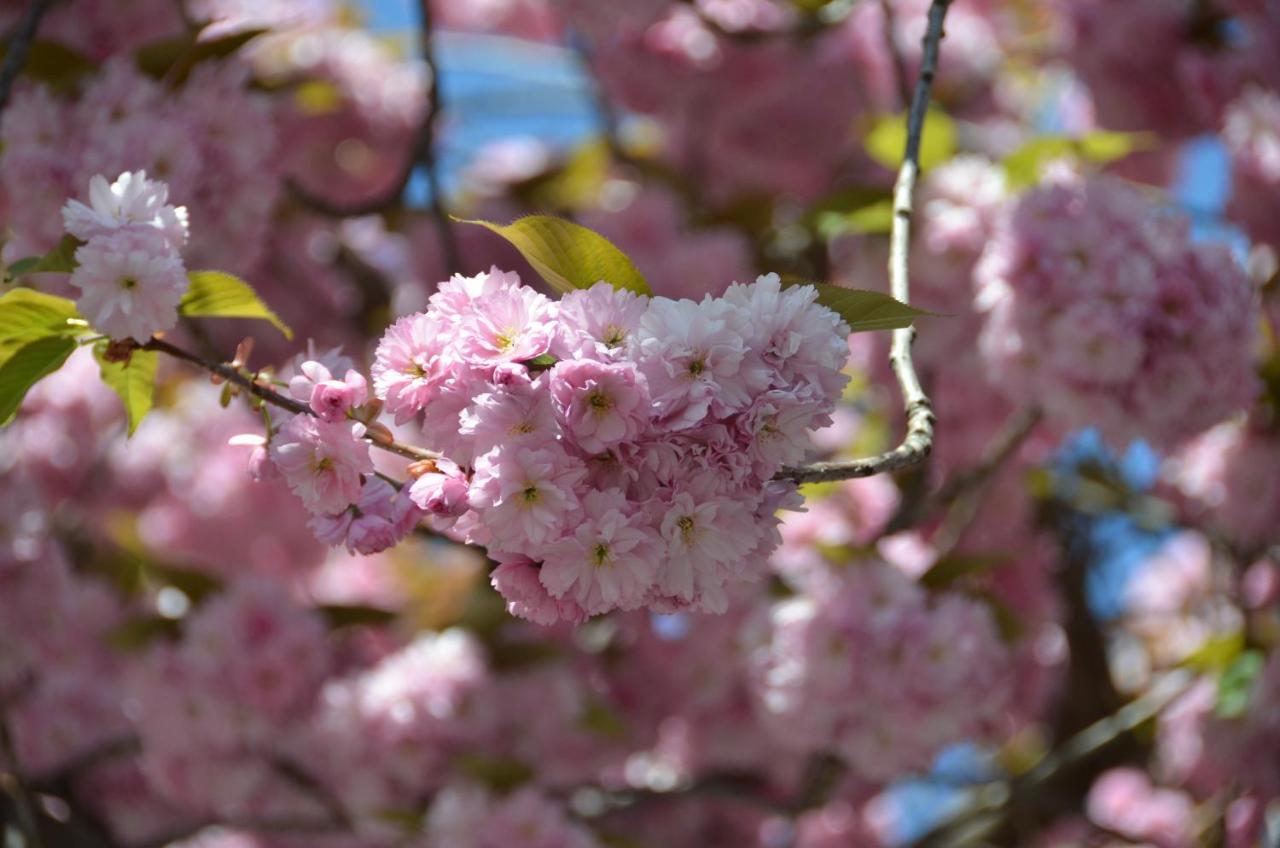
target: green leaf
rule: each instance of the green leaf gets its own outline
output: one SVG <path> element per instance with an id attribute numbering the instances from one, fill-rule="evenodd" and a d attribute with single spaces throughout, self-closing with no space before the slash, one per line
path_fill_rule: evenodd
<path id="1" fill-rule="evenodd" d="M 874 121 L 863 139 L 865 150 L 873 160 L 891 170 L 897 170 L 903 161 L 907 135 L 906 118 L 905 114 L 881 116 Z M 957 131 L 954 123 L 946 114 L 931 108 L 927 113 L 923 127 L 918 163 L 923 171 L 946 162 L 957 152 Z"/>
<path id="2" fill-rule="evenodd" d="M 262 319 L 271 323 L 288 339 L 292 339 L 293 332 L 260 298 L 248 283 L 231 274 L 208 270 L 189 272 L 190 286 L 179 306 L 180 314 L 191 317 L 225 317 Z"/>
<path id="3" fill-rule="evenodd" d="M 1031 139 L 1003 159 L 1002 164 L 1008 186 L 1015 189 L 1036 185 L 1045 166 L 1058 159 L 1074 159 L 1104 164 L 1121 159 L 1136 151 L 1150 149 L 1158 144 L 1155 137 L 1147 133 L 1130 133 L 1107 131 L 1094 131 L 1077 138 L 1055 135 L 1042 136 Z"/>
<path id="4" fill-rule="evenodd" d="M 68 234 L 64 236 L 50 252 L 42 256 L 22 258 L 10 265 L 7 270 L 8 279 L 35 273 L 71 273 L 79 266 L 74 255 L 77 248 L 85 243 Z"/>
<path id="5" fill-rule="evenodd" d="M 598 700 L 592 699 L 587 704 L 583 711 L 579 716 L 577 723 L 579 728 L 600 737 L 608 739 L 616 739 L 626 735 L 627 726 L 618 715 Z"/>
<path id="6" fill-rule="evenodd" d="M 534 773 L 527 765 L 514 758 L 491 757 L 474 753 L 466 753 L 458 757 L 454 764 L 460 771 L 499 794 L 506 794 L 532 779 Z"/>
<path id="7" fill-rule="evenodd" d="M 198 35 L 187 34 L 149 43 L 137 50 L 135 56 L 136 66 L 143 72 L 157 78 L 163 78 L 175 86 L 183 84 L 194 68 L 203 61 L 220 59 L 232 55 L 251 40 L 269 31 L 265 29 L 248 29 L 212 39 L 200 40 Z"/>
<path id="8" fill-rule="evenodd" d="M 110 362 L 103 357 L 108 343 L 102 341 L 94 345 L 94 354 L 99 366 L 102 379 L 120 397 L 128 418 L 128 436 L 133 435 L 141 421 L 153 406 L 159 355 L 156 351 L 135 349 L 127 362 Z"/>
<path id="9" fill-rule="evenodd" d="M 118 650 L 129 652 L 141 650 L 161 639 L 175 640 L 181 636 L 181 626 L 177 620 L 155 615 L 148 615 L 128 619 L 108 632 L 105 637 L 108 645 Z"/>
<path id="10" fill-rule="evenodd" d="M 1218 699 L 1215 712 L 1218 717 L 1225 719 L 1239 718 L 1244 715 L 1248 707 L 1251 690 L 1265 663 L 1263 653 L 1257 650 L 1248 650 L 1239 654 L 1224 671 L 1219 680 Z"/>
<path id="11" fill-rule="evenodd" d="M 324 605 L 317 608 L 324 617 L 330 629 L 364 625 L 380 626 L 388 624 L 396 620 L 397 613 L 389 610 L 371 607 L 355 605 Z"/>
<path id="12" fill-rule="evenodd" d="M 1011 560 L 1011 555 L 1003 553 L 954 553 L 936 561 L 919 579 L 919 583 L 928 588 L 935 589 L 944 587 L 964 577 L 980 574 L 1008 564 Z"/>
<path id="13" fill-rule="evenodd" d="M 556 357 L 550 354 L 542 354 L 524 362 L 524 365 L 531 371 L 538 371 L 550 369 L 557 363 Z"/>
<path id="14" fill-rule="evenodd" d="M 821 212 L 816 219 L 816 230 L 821 237 L 827 240 L 849 233 L 872 234 L 883 234 L 891 231 L 893 216 L 892 200 L 882 199 L 857 209 L 845 212 Z"/>
<path id="15" fill-rule="evenodd" d="M 146 580 L 153 584 L 169 586 L 179 590 L 194 603 L 198 603 L 208 597 L 222 590 L 224 583 L 220 578 L 199 570 L 147 561 L 143 567 Z"/>
<path id="16" fill-rule="evenodd" d="M 88 324 L 81 319 L 72 301 L 26 288 L 17 288 L 0 295 L 0 363 L 6 361 L 17 349 L 30 342 L 46 337 L 65 336 L 69 337 L 88 328 Z"/>
<path id="17" fill-rule="evenodd" d="M 57 42 L 38 39 L 30 42 L 22 69 L 24 76 L 58 88 L 69 86 L 81 78 L 97 69 L 97 65 L 85 55 L 67 46 Z M 7 46 L 0 46 L 0 58 L 7 54 Z"/>
<path id="18" fill-rule="evenodd" d="M 35 340 L 21 347 L 0 366 L 0 425 L 6 424 L 11 420 L 28 391 L 41 379 L 58 370 L 77 346 L 73 339 L 57 336 L 52 336 Z"/>
<path id="19" fill-rule="evenodd" d="M 1182 665 L 1202 673 L 1225 670 L 1246 649 L 1245 634 L 1241 631 L 1237 630 L 1228 633 L 1218 634 L 1205 640 L 1197 650 L 1183 660 Z"/>
<path id="20" fill-rule="evenodd" d="M 627 256 L 603 236 L 585 227 L 557 217 L 541 215 L 533 215 L 518 219 L 507 225 L 499 225 L 488 221 L 456 219 L 460 222 L 480 225 L 500 235 L 514 246 L 553 289 L 563 293 L 588 288 L 602 280 L 619 289 L 624 289 L 643 295 L 650 295 L 651 291 L 646 281 Z"/>
<path id="21" fill-rule="evenodd" d="M 903 328 L 909 326 L 916 317 L 938 315 L 903 303 L 883 293 L 865 290 L 851 289 L 825 284 L 813 284 L 818 293 L 817 302 L 835 312 L 850 326 L 851 332 L 859 332 Z"/>

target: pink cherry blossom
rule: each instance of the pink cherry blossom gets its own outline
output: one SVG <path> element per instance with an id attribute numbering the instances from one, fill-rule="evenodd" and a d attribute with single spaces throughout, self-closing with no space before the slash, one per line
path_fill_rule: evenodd
<path id="1" fill-rule="evenodd" d="M 645 600 L 657 567 L 661 541 L 652 530 L 644 527 L 642 515 L 632 511 L 625 497 L 617 491 L 592 491 L 583 498 L 581 518 L 569 534 L 545 549 L 539 580 L 552 596 L 559 598 L 569 595 L 589 616 L 615 608 L 630 609 L 640 606 Z"/>
<path id="2" fill-rule="evenodd" d="M 298 496 L 309 511 L 321 514 L 341 513 L 360 499 L 364 475 L 374 471 L 367 443 L 362 440 L 363 424 L 345 422 L 331 423 L 306 415 L 297 415 L 288 421 L 271 440 L 270 456 L 294 494 Z"/>
<path id="3" fill-rule="evenodd" d="M 162 232 L 149 226 L 114 229 L 97 235 L 75 251 L 77 266 L 70 279 L 71 285 L 80 289 L 76 307 L 97 330 L 115 339 L 131 338 L 144 343 L 155 333 L 169 329 L 177 322 L 177 308 L 188 285 L 186 271 L 182 261 Z"/>
<path id="4" fill-rule="evenodd" d="M 631 363 L 606 364 L 588 360 L 572 360 L 559 362 L 551 371 L 549 392 L 558 418 L 566 433 L 581 449 L 589 453 L 602 453 L 618 442 L 636 440 L 649 423 L 650 404 L 645 379 Z"/>

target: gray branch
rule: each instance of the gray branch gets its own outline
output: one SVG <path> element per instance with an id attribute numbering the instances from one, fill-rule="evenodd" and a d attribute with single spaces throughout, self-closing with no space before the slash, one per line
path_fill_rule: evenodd
<path id="1" fill-rule="evenodd" d="M 876 456 L 848 461 L 826 462 L 783 468 L 775 478 L 799 483 L 844 480 L 890 472 L 921 463 L 932 451 L 935 418 L 931 403 L 915 371 L 911 350 L 916 329 L 909 327 L 893 331 L 889 362 L 902 393 L 907 424 L 905 437 L 896 448 Z M 928 15 L 928 26 L 923 41 L 923 61 L 908 115 L 904 160 L 899 170 L 893 193 L 893 220 L 890 238 L 889 273 L 891 295 L 903 303 L 910 303 L 908 260 L 915 187 L 919 170 L 919 151 L 932 85 L 936 72 L 945 15 L 952 0 L 933 0 Z"/>

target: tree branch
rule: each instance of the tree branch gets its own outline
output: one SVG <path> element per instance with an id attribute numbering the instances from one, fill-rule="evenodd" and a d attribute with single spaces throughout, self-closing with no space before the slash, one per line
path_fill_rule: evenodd
<path id="1" fill-rule="evenodd" d="M 420 0 L 421 58 L 431 77 L 427 103 L 408 158 L 399 176 L 388 188 L 368 200 L 350 204 L 334 203 L 312 194 L 292 180 L 287 184 L 291 195 L 302 204 L 322 214 L 337 218 L 356 217 L 380 213 L 400 200 L 415 170 L 421 165 L 427 178 L 431 207 L 438 231 L 446 267 L 451 271 L 459 269 L 461 257 L 445 207 L 439 179 L 434 145 L 436 138 L 438 120 L 443 108 L 440 90 L 440 77 L 432 40 L 433 25 L 429 0 Z"/>
<path id="2" fill-rule="evenodd" d="M 930 401 L 915 370 L 911 352 L 915 331 L 914 326 L 893 331 L 889 362 L 902 392 L 907 425 L 903 441 L 892 450 L 874 457 L 841 462 L 826 462 L 794 467 L 784 467 L 775 478 L 799 483 L 843 480 L 889 472 L 921 463 L 932 451 L 935 418 Z M 932 84 L 936 72 L 945 16 L 951 0 L 933 0 L 928 15 L 928 25 L 923 41 L 923 61 L 907 119 L 907 135 L 903 162 L 894 187 L 892 228 L 890 238 L 889 273 L 891 295 L 903 303 L 910 303 L 908 258 L 915 186 L 919 170 L 919 151 Z"/>
<path id="3" fill-rule="evenodd" d="M 309 406 L 279 393 L 230 365 L 206 359 L 176 346 L 162 339 L 153 338 L 140 349 L 160 352 L 191 364 L 238 386 L 263 401 L 295 414 L 315 415 Z M 398 442 L 388 436 L 377 436 L 372 429 L 363 437 L 373 446 L 408 459 L 417 461 L 440 459 L 440 454 L 426 449 Z"/>
<path id="4" fill-rule="evenodd" d="M 51 0 L 31 0 L 18 26 L 8 41 L 3 63 L 0 67 L 0 116 L 7 106 L 16 80 L 25 63 L 29 48 L 36 35 L 41 20 L 51 4 Z"/>
<path id="5" fill-rule="evenodd" d="M 19 844 L 27 848 L 39 848 L 43 845 L 37 820 L 28 790 L 21 777 L 18 760 L 13 746 L 7 721 L 4 716 L 0 715 L 0 791 L 9 796 L 14 808 L 14 815 L 21 838 Z"/>

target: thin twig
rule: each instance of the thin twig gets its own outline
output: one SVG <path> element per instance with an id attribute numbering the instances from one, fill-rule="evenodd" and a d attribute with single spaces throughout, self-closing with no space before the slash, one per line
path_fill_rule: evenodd
<path id="1" fill-rule="evenodd" d="M 16 80 L 25 63 L 29 48 L 36 35 L 41 20 L 51 4 L 51 0 L 32 0 L 19 24 L 7 44 L 3 63 L 0 67 L 0 116 L 7 106 Z"/>
<path id="2" fill-rule="evenodd" d="M 1062 772 L 1091 758 L 1152 719 L 1189 688 L 1195 678 L 1185 670 L 1175 670 L 1159 678 L 1144 694 L 1117 710 L 1114 714 L 1093 723 L 1072 736 L 1030 770 L 1016 778 L 975 787 L 970 796 L 969 802 L 938 823 L 927 833 L 912 844 L 916 848 L 933 848 L 968 845 L 992 832 L 1007 816 L 1014 801 L 1042 787 Z"/>
<path id="3" fill-rule="evenodd" d="M 424 169 L 428 183 L 431 205 L 447 268 L 450 273 L 461 270 L 461 258 L 444 202 L 435 152 L 436 124 L 443 110 L 439 69 L 434 50 L 431 0 L 420 0 L 420 32 L 422 60 L 430 72 L 431 80 L 428 108 L 419 138 L 415 157 Z"/>
<path id="4" fill-rule="evenodd" d="M 439 69 L 434 50 L 430 0 L 420 0 L 421 59 L 430 76 L 430 87 L 422 118 L 409 155 L 398 178 L 383 191 L 366 200 L 349 204 L 334 203 L 311 193 L 295 182 L 288 183 L 287 187 L 294 198 L 304 205 L 327 216 L 338 218 L 355 217 L 380 213 L 400 201 L 413 174 L 420 165 L 423 169 L 428 183 L 431 207 L 438 231 L 446 266 L 450 271 L 459 270 L 461 257 L 448 216 L 439 179 L 435 148 L 438 121 L 443 109 Z"/>
<path id="5" fill-rule="evenodd" d="M 15 753 L 7 721 L 0 715 L 0 790 L 10 796 L 14 808 L 17 827 L 22 836 L 22 844 L 27 848 L 39 848 L 42 844 L 39 828 L 29 793 L 20 775 L 18 759 Z"/>
<path id="6" fill-rule="evenodd" d="M 895 449 L 874 457 L 840 462 L 825 462 L 795 467 L 784 467 L 775 478 L 801 483 L 843 480 L 889 472 L 920 463 L 931 453 L 935 418 L 931 403 L 916 373 L 911 353 L 915 330 L 913 326 L 894 330 L 890 353 L 890 364 L 902 392 L 907 424 L 904 439 Z M 928 26 L 923 41 L 923 61 L 907 120 L 907 134 L 904 157 L 894 188 L 892 228 L 890 238 L 889 273 L 891 294 L 902 303 L 910 303 L 908 259 L 915 184 L 919 171 L 919 151 L 931 89 L 937 66 L 944 19 L 951 0 L 933 0 L 928 15 Z"/>
<path id="7" fill-rule="evenodd" d="M 314 411 L 307 405 L 279 393 L 230 365 L 206 359 L 158 338 L 153 338 L 140 348 L 160 352 L 194 365 L 240 387 L 262 401 L 296 414 L 315 415 Z M 365 439 L 373 446 L 411 460 L 434 460 L 440 458 L 440 454 L 426 449 L 393 441 L 385 441 L 367 433 Z"/>

